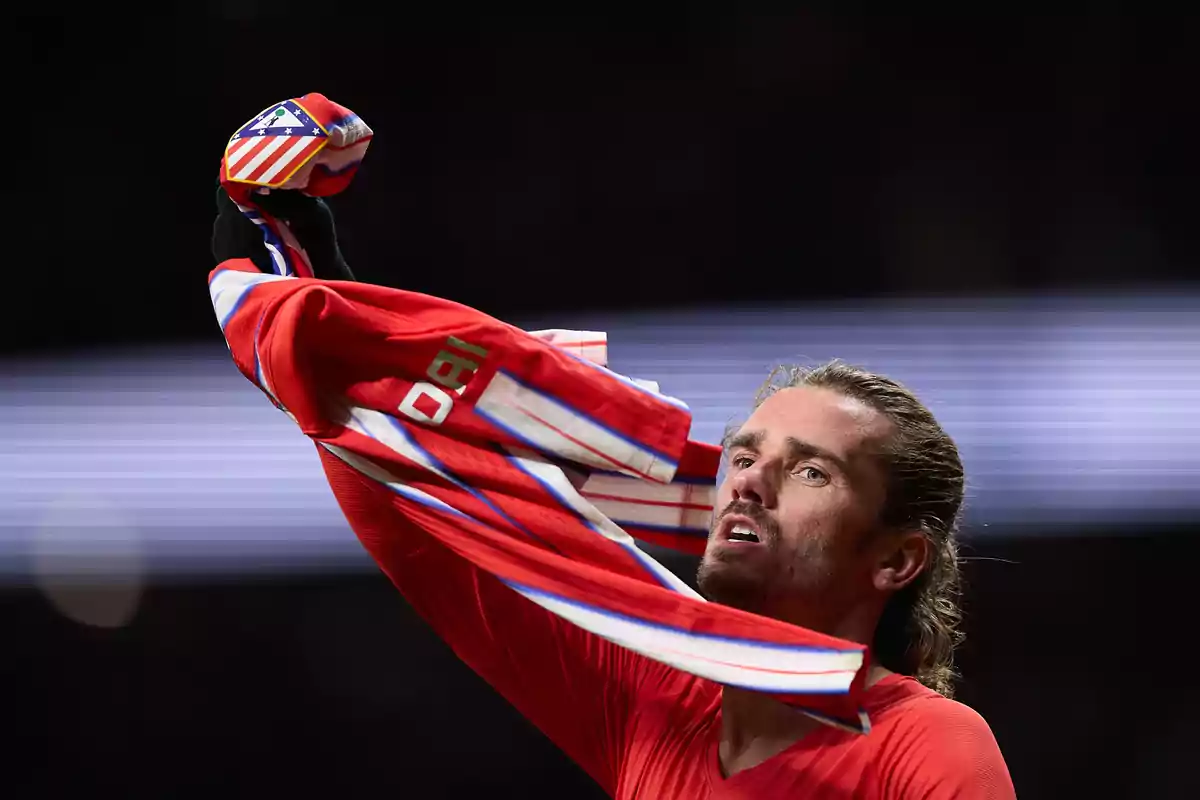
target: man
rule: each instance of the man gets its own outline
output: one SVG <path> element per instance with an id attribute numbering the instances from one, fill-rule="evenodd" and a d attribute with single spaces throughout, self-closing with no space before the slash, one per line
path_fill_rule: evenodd
<path id="1" fill-rule="evenodd" d="M 770 382 L 751 418 L 726 441 L 727 472 L 720 486 L 716 516 L 697 581 L 708 598 L 873 646 L 876 659 L 869 672 L 867 702 L 875 726 L 867 738 L 820 730 L 814 722 L 761 695 L 727 687 L 722 691 L 719 760 L 723 776 L 735 776 L 785 754 L 779 768 L 820 771 L 827 765 L 845 770 L 861 759 L 861 783 L 845 782 L 855 797 L 873 791 L 892 797 L 999 797 L 1013 794 L 1007 770 L 987 724 L 972 711 L 951 700 L 952 652 L 958 640 L 956 598 L 958 578 L 953 528 L 963 497 L 963 470 L 955 445 L 924 406 L 897 382 L 834 362 L 811 370 L 783 370 L 781 383 Z"/>
<path id="2" fill-rule="evenodd" d="M 698 587 L 711 600 L 871 647 L 874 655 L 863 700 L 872 726 L 866 736 L 827 725 L 769 696 L 705 680 L 608 641 L 530 601 L 425 531 L 393 516 L 385 485 L 352 468 L 329 448 L 319 449 L 329 482 L 351 526 L 407 600 L 459 656 L 616 798 L 854 797 L 859 798 L 1007 798 L 1015 796 L 1002 756 L 984 719 L 949 697 L 952 651 L 956 641 L 954 525 L 962 499 L 963 471 L 955 446 L 915 396 L 885 378 L 836 363 L 816 369 L 787 371 L 767 388 L 749 419 L 725 441 L 725 467 L 698 576 Z M 325 252 L 333 263 L 313 262 L 315 277 L 349 275 L 337 250 L 331 218 L 321 203 L 306 198 L 284 209 L 285 192 L 261 199 L 268 212 L 292 220 L 292 230 L 310 256 Z M 221 214 L 213 233 L 216 260 L 262 257 L 258 235 L 218 191 Z M 238 300 L 247 328 L 272 325 L 274 305 L 249 308 Z M 263 372 L 256 343 L 242 361 L 251 378 Z M 300 310 L 332 301 L 314 300 Z M 271 395 L 271 380 L 259 383 Z"/>

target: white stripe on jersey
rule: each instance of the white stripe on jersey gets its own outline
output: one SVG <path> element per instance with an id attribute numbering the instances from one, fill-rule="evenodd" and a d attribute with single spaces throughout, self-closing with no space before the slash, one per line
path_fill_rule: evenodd
<path id="1" fill-rule="evenodd" d="M 290 279 L 285 276 L 263 273 L 252 273 L 226 269 L 217 274 L 210 282 L 210 295 L 220 326 L 224 329 L 233 313 L 237 309 L 246 293 L 255 286 L 267 281 Z"/>
<path id="2" fill-rule="evenodd" d="M 844 693 L 861 665 L 863 657 L 861 652 L 795 647 L 705 636 L 603 610 L 582 602 L 559 597 L 531 588 L 509 583 L 512 588 L 544 608 L 611 641 L 657 660 L 720 683 L 779 693 Z"/>
<path id="3" fill-rule="evenodd" d="M 619 520 L 621 524 L 640 525 L 655 527 L 678 528 L 707 531 L 711 522 L 712 512 L 674 507 L 641 504 L 597 498 L 587 498 L 610 519 Z"/>
<path id="4" fill-rule="evenodd" d="M 287 149 L 256 181 L 262 183 L 268 183 L 274 179 L 276 175 L 285 168 L 295 166 L 294 159 L 302 150 L 314 141 L 317 137 L 308 136 L 297 138 L 292 146 Z"/>
<path id="5" fill-rule="evenodd" d="M 402 482 L 374 463 L 344 448 L 320 441 L 321 446 L 342 460 L 349 466 L 364 475 L 384 485 L 395 493 L 421 503 L 458 516 L 467 517 L 470 516 L 439 499 L 423 491 Z"/>
<path id="6" fill-rule="evenodd" d="M 400 429 L 394 418 L 375 410 L 352 406 L 344 407 L 345 419 L 337 420 L 351 430 L 380 442 L 394 452 L 457 486 L 464 488 L 462 483 L 448 475 L 433 462 L 428 454 Z"/>
<path id="7" fill-rule="evenodd" d="M 560 468 L 530 451 L 507 447 L 510 454 L 510 460 L 518 467 L 545 485 L 556 500 L 583 518 L 593 530 L 626 548 L 660 584 L 677 592 L 701 600 L 705 599 L 672 572 L 640 548 L 634 539 L 585 498 L 580 495 Z"/>
<path id="8" fill-rule="evenodd" d="M 606 366 L 594 363 L 585 359 L 578 359 L 583 363 L 603 372 L 609 376 L 618 380 L 628 385 L 646 392 L 659 399 L 685 411 L 689 411 L 687 404 L 683 401 L 660 392 L 656 382 L 647 380 L 637 380 L 613 371 Z"/>
<path id="9" fill-rule="evenodd" d="M 716 682 L 767 692 L 788 693 L 843 693 L 851 683 L 864 658 L 861 652 L 790 646 L 704 635 L 606 610 L 583 601 L 560 597 L 506 580 L 512 589 L 551 612 L 601 637 L 654 659 Z M 357 471 L 409 499 L 461 519 L 477 520 L 445 502 L 404 483 L 381 467 L 338 446 L 322 443 L 324 447 Z"/>
<path id="10" fill-rule="evenodd" d="M 684 483 L 658 484 L 611 474 L 591 474 L 583 486 L 582 492 L 586 495 L 592 494 L 609 496 L 614 499 L 630 501 L 645 501 L 676 506 L 699 506 L 705 509 L 712 509 L 716 499 L 716 485 L 706 483 Z"/>
<path id="11" fill-rule="evenodd" d="M 280 221 L 277 225 L 273 226 L 283 243 L 298 254 L 310 271 L 312 270 L 311 262 L 307 253 L 301 246 L 286 223 Z"/>
<path id="12" fill-rule="evenodd" d="M 288 137 L 276 136 L 270 143 L 258 150 L 255 154 L 233 177 L 236 180 L 243 180 L 252 173 L 273 153 L 282 146 Z"/>
<path id="13" fill-rule="evenodd" d="M 252 148 L 252 143 L 256 139 L 247 138 L 242 139 L 230 146 L 226 161 L 227 167 L 230 171 Z"/>
<path id="14" fill-rule="evenodd" d="M 585 361 L 593 365 L 608 368 L 607 333 L 602 331 L 578 331 L 567 329 L 545 329 L 536 331 L 528 331 L 529 334 Z M 612 373 L 617 377 L 679 406 L 681 401 L 662 394 L 659 384 L 654 380 L 639 379 Z"/>
<path id="15" fill-rule="evenodd" d="M 677 465 L 664 459 L 580 414 L 561 402 L 517 381 L 503 372 L 497 372 L 476 403 L 476 411 L 493 422 L 526 440 L 535 447 L 571 461 L 607 470 L 618 470 L 639 476 L 646 476 L 665 483 L 673 478 Z"/>
<path id="16" fill-rule="evenodd" d="M 259 209 L 235 203 L 251 222 L 268 233 L 274 232 L 285 245 L 290 246 L 293 251 L 297 252 L 311 271 L 311 264 L 306 253 L 299 245 L 286 223 L 279 221 L 274 224 L 268 223 Z M 294 272 L 288 266 L 285 254 L 277 247 L 265 238 L 264 245 L 270 253 L 278 274 L 290 277 L 295 277 Z"/>
<path id="17" fill-rule="evenodd" d="M 657 527 L 690 529 L 707 531 L 711 522 L 716 491 L 715 485 L 676 483 L 664 485 L 613 475 L 593 474 L 587 479 L 580 493 L 607 517 L 621 524 L 645 525 Z"/>
<path id="18" fill-rule="evenodd" d="M 579 331 L 563 329 L 546 329 L 527 333 L 538 339 L 600 366 L 607 366 L 608 357 L 606 332 L 590 331 Z"/>

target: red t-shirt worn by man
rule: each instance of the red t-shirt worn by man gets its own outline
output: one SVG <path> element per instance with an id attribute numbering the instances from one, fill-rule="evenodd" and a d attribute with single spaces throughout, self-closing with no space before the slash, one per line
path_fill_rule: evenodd
<path id="1" fill-rule="evenodd" d="M 945 698 L 906 676 L 891 676 L 869 688 L 863 698 L 873 726 L 866 736 L 822 725 L 783 752 L 750 769 L 724 777 L 717 753 L 721 723 L 721 687 L 614 645 L 542 609 L 456 555 L 413 524 L 400 531 L 379 492 L 387 491 L 325 451 L 321 453 L 326 473 L 350 521 L 409 603 L 469 667 L 479 674 L 615 798 L 669 800 L 756 798 L 923 798 L 1012 798 L 1016 796 L 1004 761 L 988 724 L 969 707 Z"/>

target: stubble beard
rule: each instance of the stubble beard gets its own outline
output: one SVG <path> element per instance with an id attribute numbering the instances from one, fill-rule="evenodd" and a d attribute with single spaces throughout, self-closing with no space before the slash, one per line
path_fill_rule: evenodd
<path id="1" fill-rule="evenodd" d="M 768 558 L 746 558 L 736 552 L 707 551 L 699 565 L 696 578 L 699 591 L 710 601 L 761 614 L 766 607 L 771 588 L 775 580 L 775 570 L 779 567 L 774 553 L 780 542 L 779 530 L 772 518 L 759 506 L 735 501 L 714 517 L 709 533 L 710 539 L 726 517 L 731 514 L 739 514 L 754 520 L 762 542 L 761 547 L 769 548 Z"/>
<path id="2" fill-rule="evenodd" d="M 767 594 L 764 579 L 737 565 L 733 565 L 706 557 L 700 564 L 697 574 L 697 585 L 702 595 L 709 601 L 760 614 L 765 607 Z"/>
<path id="3" fill-rule="evenodd" d="M 828 590 L 833 575 L 824 544 L 819 536 L 804 536 L 795 552 L 785 547 L 780 531 L 771 517 L 760 508 L 734 502 L 714 519 L 710 532 L 711 537 L 724 517 L 730 514 L 741 514 L 753 519 L 759 528 L 764 547 L 770 548 L 766 558 L 756 557 L 748 558 L 736 551 L 717 550 L 705 554 L 698 568 L 696 580 L 700 593 L 710 601 L 771 617 L 788 618 L 822 597 Z"/>

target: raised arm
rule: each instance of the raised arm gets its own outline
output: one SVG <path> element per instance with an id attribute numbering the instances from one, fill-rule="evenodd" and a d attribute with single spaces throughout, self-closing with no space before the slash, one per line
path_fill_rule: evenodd
<path id="1" fill-rule="evenodd" d="M 657 484 L 674 479 L 697 452 L 702 462 L 717 451 L 688 442 L 691 418 L 685 406 L 472 309 L 435 297 L 346 281 L 301 280 L 260 272 L 248 258 L 223 261 L 209 279 L 212 302 L 236 365 L 321 448 L 331 483 L 357 535 L 406 596 L 458 653 L 606 787 L 613 780 L 630 700 L 640 683 L 675 667 L 717 681 L 753 686 L 838 719 L 855 721 L 864 665 L 863 647 L 724 606 L 711 605 L 635 546 L 627 534 L 584 499 L 558 462 L 641 477 Z M 444 580 L 440 574 L 459 561 L 459 572 Z"/>
<path id="2" fill-rule="evenodd" d="M 354 533 L 411 606 L 472 670 L 483 678 L 609 792 L 614 790 L 629 705 L 629 692 L 642 670 L 664 668 L 633 652 L 602 639 L 531 602 L 427 532 L 429 526 L 446 524 L 418 503 L 398 507 L 394 493 L 321 445 L 317 449 L 331 488 Z M 339 359 L 355 374 L 369 374 L 397 352 L 410 353 L 408 372 L 419 378 L 429 337 L 417 333 L 408 337 L 392 322 L 360 326 L 313 317 L 305 324 L 296 321 L 306 303 L 301 282 L 261 272 L 270 267 L 266 258 L 250 259 L 262 248 L 260 235 L 222 192 L 218 192 L 219 217 L 214 229 L 214 253 L 223 261 L 211 280 L 212 299 L 236 366 L 309 435 L 319 441 L 336 427 L 318 405 L 312 383 L 360 395 L 395 390 L 395 382 L 340 384 L 337 378 Z M 272 213 L 285 206 L 304 221 L 305 245 L 317 275 L 343 279 L 351 273 L 335 247 L 321 233 L 332 232 L 332 218 L 324 206 L 314 224 L 312 210 L 294 199 L 274 204 Z M 378 287 L 360 286 L 360 293 L 378 300 Z M 307 367 L 320 372 L 321 376 L 286 374 Z M 407 370 L 402 363 L 387 367 L 397 376 Z M 380 309 L 369 301 L 361 305 L 367 314 Z M 386 355 L 376 346 L 389 340 Z"/>

